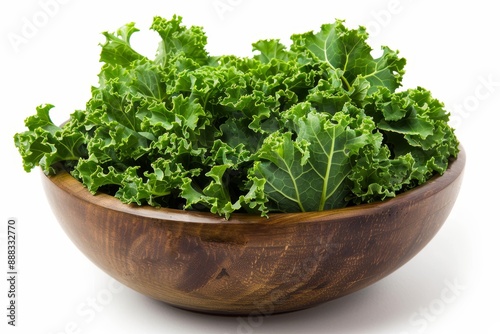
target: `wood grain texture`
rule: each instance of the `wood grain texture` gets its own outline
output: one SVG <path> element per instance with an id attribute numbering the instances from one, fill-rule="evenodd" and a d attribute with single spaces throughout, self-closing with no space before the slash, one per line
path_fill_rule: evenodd
<path id="1" fill-rule="evenodd" d="M 178 307 L 204 312 L 227 314 L 269 314 L 302 309 L 343 296 L 363 288 L 390 274 L 417 254 L 433 237 L 445 221 L 454 204 L 459 191 L 465 164 L 465 153 L 462 149 L 457 159 L 452 162 L 444 175 L 436 177 L 419 187 L 384 202 L 321 212 L 285 214 L 273 214 L 268 218 L 234 213 L 229 221 L 208 213 L 126 205 L 111 196 L 103 194 L 92 196 L 83 185 L 65 172 L 42 178 L 48 200 L 61 226 L 77 247 L 93 262 L 111 276 L 136 291 Z"/>

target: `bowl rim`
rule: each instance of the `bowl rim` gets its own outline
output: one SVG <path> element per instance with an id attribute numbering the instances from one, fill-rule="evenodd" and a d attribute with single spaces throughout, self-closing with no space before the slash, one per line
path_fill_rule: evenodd
<path id="1" fill-rule="evenodd" d="M 293 221 L 299 223 L 306 223 L 330 220 L 334 217 L 339 218 L 346 218 L 371 214 L 378 210 L 386 210 L 390 207 L 401 202 L 414 202 L 431 196 L 441 191 L 461 177 L 465 168 L 466 154 L 461 144 L 456 158 L 450 158 L 447 170 L 442 174 L 436 174 L 423 184 L 385 200 L 340 208 L 321 211 L 286 213 L 269 213 L 267 217 L 245 213 L 232 213 L 229 219 L 210 212 L 194 211 L 161 207 L 153 207 L 148 205 L 126 204 L 114 196 L 100 192 L 93 195 L 84 185 L 65 170 L 59 169 L 54 175 L 47 175 L 41 172 L 43 179 L 49 181 L 44 184 L 46 192 L 51 191 L 46 187 L 50 184 L 84 202 L 107 209 L 132 215 L 162 221 L 175 221 L 184 223 L 205 224 L 266 224 Z"/>

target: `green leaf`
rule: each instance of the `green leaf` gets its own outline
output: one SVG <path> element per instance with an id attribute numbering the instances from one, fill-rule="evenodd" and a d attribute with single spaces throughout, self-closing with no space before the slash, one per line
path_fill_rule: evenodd
<path id="1" fill-rule="evenodd" d="M 411 185 L 415 178 L 414 171 L 415 160 L 410 153 L 393 158 L 390 157 L 391 153 L 387 146 L 380 146 L 368 145 L 362 149 L 360 156 L 356 158 L 356 163 L 351 172 L 348 178 L 353 182 L 352 191 L 355 196 L 352 197 L 352 201 L 357 204 L 384 200 L 389 197 L 394 197 L 400 191 Z"/>
<path id="2" fill-rule="evenodd" d="M 230 167 L 231 169 L 231 164 L 227 164 L 223 165 L 214 165 L 205 175 L 212 180 L 202 189 L 193 184 L 191 180 L 186 179 L 184 183 L 181 187 L 182 191 L 181 196 L 186 199 L 186 204 L 185 208 L 188 209 L 197 204 L 203 205 L 209 208 L 212 213 L 216 213 L 229 217 L 230 213 L 241 208 L 241 204 L 238 198 L 233 202 L 230 192 L 229 187 L 230 180 L 227 172 Z"/>
<path id="3" fill-rule="evenodd" d="M 136 28 L 134 23 L 130 23 L 123 26 L 114 33 L 105 32 L 102 34 L 106 37 L 106 41 L 102 48 L 100 60 L 105 63 L 117 65 L 127 66 L 134 61 L 146 58 L 133 49 L 130 43 L 130 39 L 133 34 L 140 30 Z"/>
<path id="4" fill-rule="evenodd" d="M 125 162 L 129 159 L 137 160 L 148 152 L 150 140 L 149 140 L 139 133 L 114 121 L 99 127 L 96 133 L 97 136 L 89 140 L 88 147 L 89 154 L 94 154 L 102 162 L 106 162 L 110 160 Z"/>
<path id="5" fill-rule="evenodd" d="M 183 71 L 178 74 L 175 83 L 172 88 L 172 91 L 176 93 L 176 95 L 180 93 L 194 100 L 198 100 L 203 107 L 206 108 L 211 104 L 216 103 L 223 85 L 227 79 L 226 79 L 229 74 L 223 69 L 207 66 L 203 66 L 189 71 Z"/>
<path id="6" fill-rule="evenodd" d="M 249 125 L 250 121 L 244 118 L 233 118 L 228 120 L 219 127 L 222 132 L 221 139 L 231 147 L 236 147 L 242 144 L 249 152 L 255 153 L 262 144 L 265 137 L 262 133 L 256 132 L 250 129 Z M 278 129 L 275 129 L 273 132 Z"/>
<path id="7" fill-rule="evenodd" d="M 312 89 L 306 99 L 319 111 L 326 112 L 333 114 L 342 110 L 345 104 L 351 101 L 351 99 L 347 91 L 341 88 L 342 87 L 341 70 L 332 71 L 333 75 L 328 80 L 320 79 L 317 85 Z"/>
<path id="8" fill-rule="evenodd" d="M 25 121 L 25 125 L 30 131 L 34 131 L 39 128 L 49 132 L 53 134 L 58 131 L 61 131 L 61 128 L 53 123 L 50 117 L 50 110 L 54 108 L 54 106 L 50 104 L 47 104 L 36 107 L 36 114 L 32 116 L 27 117 Z"/>
<path id="9" fill-rule="evenodd" d="M 182 25 L 182 17 L 174 15 L 171 20 L 167 20 L 161 17 L 155 17 L 151 29 L 157 31 L 162 38 L 157 53 L 156 62 L 164 66 L 170 61 L 176 58 L 176 56 L 182 55 L 191 59 L 200 65 L 207 64 L 209 60 L 208 54 L 205 49 L 207 41 L 206 35 L 201 27 L 195 26 L 190 27 L 189 29 Z"/>
<path id="10" fill-rule="evenodd" d="M 423 183 L 436 173 L 444 173 L 448 165 L 448 159 L 458 153 L 458 142 L 451 128 L 447 125 L 448 115 L 442 103 L 432 97 L 429 91 L 420 88 L 393 93 L 386 89 L 380 89 L 371 96 L 366 99 L 365 111 L 377 122 L 377 127 L 383 134 L 386 147 L 365 149 L 353 168 L 350 178 L 354 182 L 353 191 L 355 195 L 352 199 L 355 203 L 376 201 L 395 196 L 401 192 Z"/>
<path id="11" fill-rule="evenodd" d="M 88 159 L 81 159 L 75 167 L 75 168 L 71 173 L 75 178 L 80 179 L 83 184 L 87 187 L 90 192 L 94 194 L 101 188 L 108 185 L 118 185 L 122 184 L 124 172 L 118 171 L 115 167 L 111 166 L 106 167 L 107 171 L 105 172 L 101 162 L 95 155 L 91 154 Z"/>
<path id="12" fill-rule="evenodd" d="M 22 133 L 15 134 L 14 141 L 23 159 L 23 167 L 28 172 L 39 165 L 46 174 L 52 173 L 54 164 L 59 162 L 76 161 L 87 152 L 81 147 L 86 142 L 83 134 L 69 130 L 63 129 L 55 125 L 50 119 L 49 112 L 53 107 L 52 105 L 37 106 L 37 114 L 27 118 L 25 123 L 29 130 Z"/>
<path id="13" fill-rule="evenodd" d="M 369 130 L 358 133 L 349 126 L 355 120 L 345 113 L 338 113 L 333 116 L 312 110 L 310 104 L 304 103 L 298 105 L 290 111 L 288 116 L 295 125 L 296 140 L 292 139 L 292 132 L 281 133 L 277 132 L 266 138 L 258 155 L 262 161 L 256 163 L 255 170 L 256 176 L 266 179 L 266 192 L 269 198 L 273 200 L 278 210 L 287 212 L 304 211 L 318 211 L 346 206 L 345 198 L 349 193 L 347 177 L 351 169 L 350 157 L 369 141 Z"/>
<path id="14" fill-rule="evenodd" d="M 252 44 L 254 51 L 260 51 L 255 57 L 258 61 L 264 64 L 268 63 L 272 61 L 279 60 L 287 61 L 289 53 L 285 46 L 277 40 L 261 40 Z"/>
<path id="15" fill-rule="evenodd" d="M 400 86 L 404 70 L 405 60 L 398 57 L 397 52 L 393 51 L 387 47 L 383 47 L 383 54 L 381 57 L 374 59 L 371 54 L 372 49 L 366 42 L 368 35 L 365 28 L 361 27 L 356 30 L 350 30 L 344 26 L 343 21 L 337 20 L 335 23 L 322 25 L 321 29 L 318 33 L 310 32 L 304 34 L 292 36 L 293 43 L 292 49 L 298 52 L 309 51 L 313 57 L 328 64 L 334 69 L 340 69 L 343 73 L 342 78 L 345 86 L 348 90 L 358 77 L 366 79 L 371 85 L 370 92 L 375 91 L 377 86 L 383 86 L 393 91 Z"/>

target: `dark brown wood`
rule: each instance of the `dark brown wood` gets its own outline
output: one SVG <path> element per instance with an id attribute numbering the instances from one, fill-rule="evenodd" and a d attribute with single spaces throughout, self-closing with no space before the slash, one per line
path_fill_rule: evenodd
<path id="1" fill-rule="evenodd" d="M 384 202 L 321 212 L 285 214 L 273 214 L 268 218 L 234 213 L 229 221 L 208 213 L 126 205 L 106 194 L 91 195 L 80 183 L 65 172 L 42 178 L 48 199 L 61 226 L 74 243 L 91 261 L 120 282 L 141 293 L 181 308 L 211 313 L 234 314 L 269 314 L 302 309 L 346 295 L 372 284 L 391 273 L 416 255 L 433 237 L 445 221 L 455 202 L 461 183 L 465 162 L 463 149 L 444 175 L 435 177 L 423 185 Z"/>

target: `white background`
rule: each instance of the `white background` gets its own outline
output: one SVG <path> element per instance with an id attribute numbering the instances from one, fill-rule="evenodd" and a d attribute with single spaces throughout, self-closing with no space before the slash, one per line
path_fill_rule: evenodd
<path id="1" fill-rule="evenodd" d="M 0 11 L 1 78 L 0 82 L 1 170 L 2 179 L 0 207 L 0 266 L 6 275 L 6 224 L 9 217 L 17 217 L 19 224 L 19 273 L 18 326 L 14 328 L 6 325 L 7 281 L 0 279 L 0 332 L 7 333 L 238 333 L 500 333 L 499 219 L 496 213 L 499 183 L 497 161 L 500 120 L 498 109 L 500 98 L 499 34 L 498 13 L 493 1 L 376 0 L 350 1 L 191 0 L 187 1 L 156 0 L 128 1 L 25 0 L 21 1 L 2 1 Z M 182 311 L 152 300 L 117 284 L 85 258 L 63 233 L 48 206 L 41 188 L 39 171 L 25 173 L 12 139 L 14 132 L 24 131 L 23 120 L 34 112 L 37 105 L 44 103 L 56 104 L 52 114 L 55 122 L 64 121 L 73 110 L 84 108 L 100 67 L 98 43 L 104 42 L 101 31 L 113 31 L 125 23 L 135 21 L 141 30 L 134 39 L 138 49 L 149 55 L 153 55 L 158 38 L 148 30 L 154 15 L 170 18 L 174 14 L 182 15 L 186 25 L 202 25 L 208 35 L 209 51 L 213 54 L 231 53 L 243 56 L 251 55 L 251 43 L 263 38 L 280 38 L 286 43 L 290 34 L 319 29 L 320 25 L 342 18 L 350 28 L 365 24 L 371 33 L 370 44 L 376 49 L 383 44 L 399 50 L 407 62 L 404 88 L 423 86 L 444 102 L 453 115 L 453 124 L 467 153 L 466 175 L 456 206 L 442 229 L 424 250 L 400 270 L 368 288 L 346 297 L 303 311 L 263 318 L 241 318 L 212 316 Z"/>

